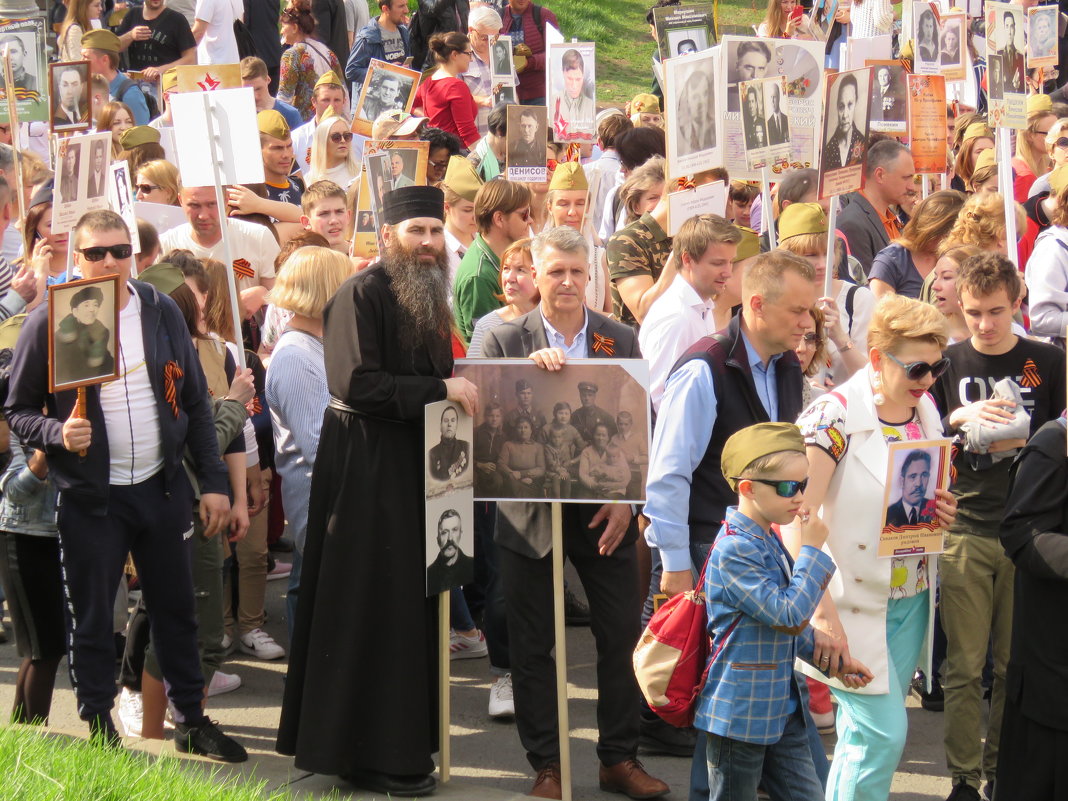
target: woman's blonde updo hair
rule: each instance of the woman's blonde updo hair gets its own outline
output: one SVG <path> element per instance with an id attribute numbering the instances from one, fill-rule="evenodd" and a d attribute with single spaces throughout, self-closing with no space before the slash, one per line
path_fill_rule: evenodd
<path id="1" fill-rule="evenodd" d="M 874 308 L 868 334 L 867 345 L 884 353 L 896 353 L 909 344 L 914 343 L 932 344 L 944 351 L 948 341 L 944 315 L 932 305 L 900 295 L 892 294 L 881 298 Z"/>
<path id="2" fill-rule="evenodd" d="M 999 247 L 1006 239 L 1005 208 L 1006 198 L 1000 193 L 979 193 L 971 195 L 961 209 L 954 225 L 943 241 L 955 244 L 972 244 L 984 250 L 993 250 Z M 1019 204 L 1013 203 L 1016 210 L 1016 224 L 1017 232 L 1026 231 L 1026 213 Z"/>

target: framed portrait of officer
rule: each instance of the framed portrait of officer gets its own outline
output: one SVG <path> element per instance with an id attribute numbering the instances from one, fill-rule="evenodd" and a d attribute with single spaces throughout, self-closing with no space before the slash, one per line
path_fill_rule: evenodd
<path id="1" fill-rule="evenodd" d="M 52 393 L 118 379 L 119 375 L 118 364 L 118 346 L 119 316 L 117 302 L 118 276 L 112 275 L 101 278 L 87 279 L 50 286 L 48 295 L 49 333 L 49 389 Z M 92 260 L 100 254 L 93 253 L 100 248 L 90 248 L 83 252 L 84 257 Z M 130 244 L 115 247 L 130 248 L 127 258 L 133 253 Z"/>
<path id="2" fill-rule="evenodd" d="M 365 136 L 370 136 L 372 123 L 382 114 L 389 111 L 410 111 L 412 106 L 420 77 L 419 72 L 382 61 L 373 58 L 367 72 L 354 113 L 353 130 Z"/>
<path id="3" fill-rule="evenodd" d="M 507 106 L 506 173 L 509 180 L 538 183 L 547 180 L 547 109 L 543 106 L 522 106 Z"/>

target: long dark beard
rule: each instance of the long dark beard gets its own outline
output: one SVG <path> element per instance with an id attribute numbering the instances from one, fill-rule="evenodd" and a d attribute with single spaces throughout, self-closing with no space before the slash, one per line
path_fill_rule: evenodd
<path id="1" fill-rule="evenodd" d="M 382 261 L 383 267 L 389 278 L 400 312 L 399 328 L 401 344 L 408 350 L 424 345 L 434 354 L 449 350 L 453 316 L 448 301 L 448 257 L 446 252 L 420 247 L 408 248 L 397 240 L 387 245 Z M 429 265 L 418 257 L 425 253 L 433 254 L 436 260 Z"/>

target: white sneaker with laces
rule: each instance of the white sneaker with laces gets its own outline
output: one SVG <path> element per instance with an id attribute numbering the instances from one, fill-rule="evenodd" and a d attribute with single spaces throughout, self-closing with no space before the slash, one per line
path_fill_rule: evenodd
<path id="1" fill-rule="evenodd" d="M 207 696 L 211 697 L 234 691 L 242 686 L 242 679 L 237 674 L 229 674 L 216 670 L 208 687 Z"/>
<path id="2" fill-rule="evenodd" d="M 229 656 L 236 650 L 237 645 L 232 635 L 228 633 L 224 633 L 221 644 L 223 649 L 224 655 Z"/>
<path id="3" fill-rule="evenodd" d="M 142 694 L 123 687 L 118 700 L 118 717 L 125 736 L 132 737 L 141 737 L 143 715 Z"/>
<path id="4" fill-rule="evenodd" d="M 491 687 L 489 700 L 488 711 L 489 716 L 493 718 L 499 718 L 514 717 L 515 713 L 511 674 L 509 673 L 497 678 Z"/>
<path id="5" fill-rule="evenodd" d="M 480 658 L 488 655 L 488 649 L 484 634 L 478 629 L 475 637 L 469 637 L 451 629 L 450 636 L 450 660 Z"/>
<path id="6" fill-rule="evenodd" d="M 262 629 L 256 628 L 240 637 L 240 647 L 243 652 L 264 660 L 274 660 L 285 656 L 285 650 L 279 645 Z"/>

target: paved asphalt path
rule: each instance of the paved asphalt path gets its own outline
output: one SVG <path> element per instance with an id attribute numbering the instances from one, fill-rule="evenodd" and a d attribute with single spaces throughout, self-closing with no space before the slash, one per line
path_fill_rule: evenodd
<path id="1" fill-rule="evenodd" d="M 513 723 L 489 720 L 486 712 L 490 682 L 487 659 L 452 661 L 452 781 L 441 787 L 435 797 L 476 801 L 502 801 L 521 797 L 534 781 Z M 335 777 L 314 776 L 293 768 L 292 759 L 275 754 L 273 748 L 286 661 L 265 662 L 237 653 L 223 667 L 241 676 L 244 685 L 235 692 L 211 699 L 210 713 L 226 732 L 238 738 L 250 750 L 251 760 L 238 768 L 225 768 L 220 775 L 236 772 L 266 782 L 268 790 L 287 786 L 301 798 L 318 799 L 338 786 L 342 798 L 373 800 L 373 796 L 349 787 Z M 595 652 L 589 628 L 568 628 L 569 684 L 574 800 L 619 798 L 599 791 L 597 784 L 595 693 Z M 922 710 L 913 696 L 908 703 L 910 738 L 890 795 L 891 801 L 932 801 L 944 799 L 952 788 L 945 772 L 942 744 L 942 714 Z M 642 761 L 652 774 L 667 781 L 673 789 L 667 798 L 686 801 L 690 759 L 642 756 Z M 65 664 L 61 668 L 50 722 L 53 729 L 84 735 L 84 725 L 78 720 Z M 0 646 L 0 709 L 6 717 L 13 700 L 13 685 L 19 661 L 12 642 Z M 284 580 L 268 583 L 268 630 L 280 644 L 285 644 Z M 174 754 L 173 744 L 126 740 L 130 748 Z M 214 767 L 206 760 L 190 759 L 191 769 Z M 834 748 L 834 735 L 823 738 L 829 754 Z M 368 645 L 368 659 L 375 659 L 374 643 Z M 577 578 L 571 577 L 570 586 L 579 588 Z"/>

